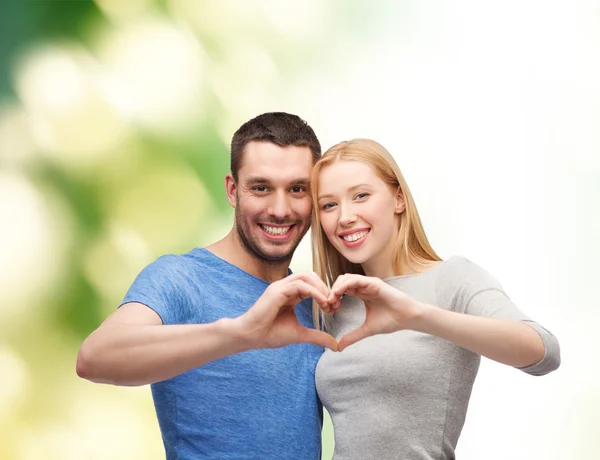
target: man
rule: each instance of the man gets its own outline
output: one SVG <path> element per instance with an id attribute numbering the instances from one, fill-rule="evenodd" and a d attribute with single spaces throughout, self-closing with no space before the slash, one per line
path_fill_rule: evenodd
<path id="1" fill-rule="evenodd" d="M 320 145 L 312 129 L 297 116 L 284 113 L 266 113 L 247 122 L 234 134 L 231 146 L 231 173 L 226 176 L 225 183 L 228 200 L 235 210 L 234 226 L 225 238 L 205 248 L 197 248 L 182 256 L 164 255 L 142 271 L 129 290 L 121 307 L 83 342 L 77 360 L 77 375 L 95 382 L 128 385 L 152 384 L 152 393 L 168 459 L 319 459 L 322 410 L 315 391 L 314 370 L 323 347 L 337 349 L 337 343 L 330 335 L 312 328 L 309 296 L 324 304 L 328 294 L 327 286 L 314 274 L 289 274 L 289 264 L 295 249 L 309 228 L 312 205 L 308 191 L 310 173 L 314 163 L 320 156 Z"/>

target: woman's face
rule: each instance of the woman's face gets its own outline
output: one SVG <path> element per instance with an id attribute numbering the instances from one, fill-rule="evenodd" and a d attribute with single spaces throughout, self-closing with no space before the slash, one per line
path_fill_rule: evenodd
<path id="1" fill-rule="evenodd" d="M 385 278 L 393 275 L 393 250 L 398 232 L 398 222 L 397 215 L 404 210 L 404 202 L 401 196 L 378 176 L 370 165 L 362 162 L 341 160 L 324 167 L 318 177 L 318 199 L 317 205 L 322 228 L 331 243 L 346 259 L 353 263 L 361 264 L 367 275 Z"/>

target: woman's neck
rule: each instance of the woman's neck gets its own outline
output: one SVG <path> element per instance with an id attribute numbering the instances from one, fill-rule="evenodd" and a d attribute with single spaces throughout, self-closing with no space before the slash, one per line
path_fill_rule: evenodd
<path id="1" fill-rule="evenodd" d="M 441 261 L 409 261 L 403 260 L 400 264 L 400 270 L 395 270 L 393 262 L 390 255 L 389 260 L 370 260 L 362 264 L 362 267 L 366 275 L 372 277 L 376 277 L 384 279 L 396 276 L 400 276 L 418 274 L 422 273 L 436 266 Z"/>

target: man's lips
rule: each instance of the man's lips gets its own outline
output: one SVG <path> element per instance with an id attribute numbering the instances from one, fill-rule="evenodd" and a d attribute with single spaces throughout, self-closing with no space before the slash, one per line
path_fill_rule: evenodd
<path id="1" fill-rule="evenodd" d="M 296 224 L 277 225 L 271 224 L 259 224 L 259 226 L 268 239 L 276 241 L 284 241 L 288 239 L 292 234 L 294 228 Z"/>

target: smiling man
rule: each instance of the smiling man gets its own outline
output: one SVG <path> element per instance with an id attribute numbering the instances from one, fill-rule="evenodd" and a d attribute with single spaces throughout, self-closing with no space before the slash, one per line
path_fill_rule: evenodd
<path id="1" fill-rule="evenodd" d="M 295 249 L 309 228 L 312 203 L 308 190 L 310 171 L 320 156 L 319 144 L 315 136 L 310 145 L 294 137 L 286 141 L 295 143 L 288 145 L 263 140 L 260 132 L 254 132 L 255 126 L 246 124 L 234 135 L 232 146 L 232 172 L 226 176 L 226 189 L 229 202 L 235 209 L 235 227 L 225 239 L 208 248 L 217 252 L 233 252 L 229 256 L 235 258 L 241 266 L 257 261 L 268 262 L 247 269 L 269 270 L 278 278 L 285 276 Z M 270 274 L 264 274 L 268 282 Z M 305 129 L 311 129 L 305 124 Z"/>
<path id="2" fill-rule="evenodd" d="M 337 343 L 330 335 L 312 328 L 310 296 L 322 304 L 327 301 L 328 289 L 315 274 L 289 274 L 289 265 L 295 249 L 309 228 L 312 205 L 308 189 L 311 170 L 322 149 L 312 129 L 299 116 L 283 113 L 266 113 L 247 122 L 234 134 L 231 147 L 231 172 L 225 178 L 226 194 L 235 211 L 234 226 L 225 238 L 205 248 L 197 248 L 186 254 L 163 256 L 142 271 L 129 290 L 122 304 L 81 346 L 77 361 L 77 374 L 93 382 L 127 385 L 152 384 L 152 392 L 166 452 L 167 459 L 319 459 L 322 410 L 315 391 L 314 371 L 324 346 L 337 350 Z"/>

